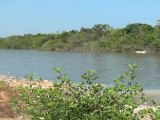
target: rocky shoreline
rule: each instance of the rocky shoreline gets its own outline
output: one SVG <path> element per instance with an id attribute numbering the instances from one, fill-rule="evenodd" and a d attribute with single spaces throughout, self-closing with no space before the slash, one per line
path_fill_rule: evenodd
<path id="1" fill-rule="evenodd" d="M 34 87 L 41 86 L 43 88 L 48 88 L 53 87 L 53 82 L 48 80 L 44 80 L 40 81 L 41 80 L 36 80 L 30 81 L 24 78 L 19 78 L 14 76 L 8 75 L 0 75 L 0 80 L 5 82 L 10 86 L 12 87 L 17 86 L 27 87 L 27 85 L 28 87 L 31 83 L 33 88 Z"/>

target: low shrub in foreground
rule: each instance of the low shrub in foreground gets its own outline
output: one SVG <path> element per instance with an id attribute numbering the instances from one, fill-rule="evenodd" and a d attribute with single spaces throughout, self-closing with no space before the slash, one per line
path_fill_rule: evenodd
<path id="1" fill-rule="evenodd" d="M 30 86 L 25 88 L 21 88 L 21 100 L 17 101 L 16 100 L 12 101 L 12 105 L 13 105 L 15 109 L 20 111 L 25 112 L 34 120 L 137 120 L 144 116 L 144 112 L 134 113 L 134 109 L 136 108 L 145 101 L 143 91 L 139 84 L 133 82 L 135 76 L 134 72 L 137 67 L 134 65 L 129 65 L 130 69 L 128 71 L 114 79 L 114 85 L 110 87 L 106 87 L 100 84 L 93 84 L 93 81 L 97 79 L 95 71 L 88 71 L 83 74 L 82 77 L 85 80 L 80 84 L 73 84 L 69 78 L 59 69 L 55 69 L 57 74 L 57 78 L 61 81 L 59 82 L 54 82 L 52 88 L 45 89 L 40 86 L 34 88 L 31 83 Z M 157 119 L 160 115 L 157 111 L 156 115 L 153 111 L 152 119 L 153 118 Z M 33 76 L 28 76 L 30 82 L 33 78 Z"/>

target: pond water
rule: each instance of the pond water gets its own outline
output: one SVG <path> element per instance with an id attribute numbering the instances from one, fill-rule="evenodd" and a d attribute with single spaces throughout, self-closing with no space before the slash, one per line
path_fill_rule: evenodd
<path id="1" fill-rule="evenodd" d="M 158 92 L 156 91 L 160 90 L 160 55 L 144 54 L 139 54 L 117 53 L 102 53 L 80 52 L 57 52 L 41 51 L 19 50 L 0 50 L 0 74 L 5 74 L 5 75 L 9 73 L 14 76 L 20 77 L 24 77 L 25 75 L 29 73 L 33 73 L 36 78 L 41 77 L 44 79 L 51 80 L 56 80 L 56 75 L 53 71 L 54 66 L 55 67 L 61 67 L 70 77 L 75 83 L 82 81 L 81 77 L 80 77 L 84 72 L 86 70 L 96 70 L 97 72 L 98 78 L 97 83 L 112 85 L 113 84 L 112 80 L 118 75 L 128 70 L 128 64 L 133 63 L 137 64 L 139 68 L 136 72 L 137 78 L 136 76 L 136 81 L 142 85 L 145 89 L 154 91 L 155 90 L 160 96 L 160 91 Z"/>
<path id="2" fill-rule="evenodd" d="M 9 73 L 15 76 L 19 77 L 23 77 L 27 74 L 29 73 L 33 73 L 38 79 L 38 77 L 42 77 L 45 79 L 52 80 L 56 80 L 56 75 L 53 71 L 53 68 L 57 67 L 61 67 L 70 77 L 74 82 L 80 82 L 81 80 L 80 76 L 86 71 L 84 70 L 96 70 L 98 77 L 99 77 L 97 82 L 104 84 L 112 84 L 112 80 L 118 75 L 128 70 L 128 64 L 133 63 L 137 64 L 139 68 L 137 69 L 136 74 L 137 76 L 136 81 L 140 83 L 143 87 L 151 89 L 156 89 L 160 88 L 160 55 L 151 55 L 145 54 L 147 55 L 138 54 L 106 53 L 100 53 L 78 52 L 59 52 L 37 51 L 15 50 L 0 50 L 0 74 L 7 74 Z"/>

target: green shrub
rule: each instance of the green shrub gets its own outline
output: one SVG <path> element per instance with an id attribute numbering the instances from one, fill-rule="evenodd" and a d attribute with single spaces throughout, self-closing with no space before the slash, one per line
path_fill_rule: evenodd
<path id="1" fill-rule="evenodd" d="M 134 109 L 136 108 L 145 101 L 143 94 L 143 89 L 138 84 L 133 81 L 136 76 L 135 76 L 134 72 L 137 67 L 134 65 L 129 65 L 130 69 L 123 74 L 118 76 L 114 81 L 114 85 L 110 87 L 106 87 L 100 84 L 94 84 L 93 81 L 97 79 L 97 75 L 96 75 L 95 71 L 86 71 L 81 77 L 85 80 L 80 84 L 73 84 L 66 74 L 65 75 L 61 69 L 55 69 L 57 74 L 57 78 L 61 81 L 59 82 L 54 82 L 53 87 L 46 89 L 42 88 L 41 86 L 35 87 L 32 86 L 24 88 L 21 88 L 21 100 L 12 102 L 12 103 L 17 110 L 21 108 L 21 111 L 26 112 L 34 120 L 92 120 L 137 120 L 136 114 L 133 114 Z M 30 82 L 32 77 L 29 77 Z M 140 94 L 141 97 L 137 99 Z"/>

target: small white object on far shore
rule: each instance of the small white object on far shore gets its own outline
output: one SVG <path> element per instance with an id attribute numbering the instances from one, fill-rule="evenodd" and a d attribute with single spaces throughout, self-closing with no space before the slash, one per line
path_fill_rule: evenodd
<path id="1" fill-rule="evenodd" d="M 148 52 L 146 51 L 136 51 L 137 54 L 146 54 Z"/>

